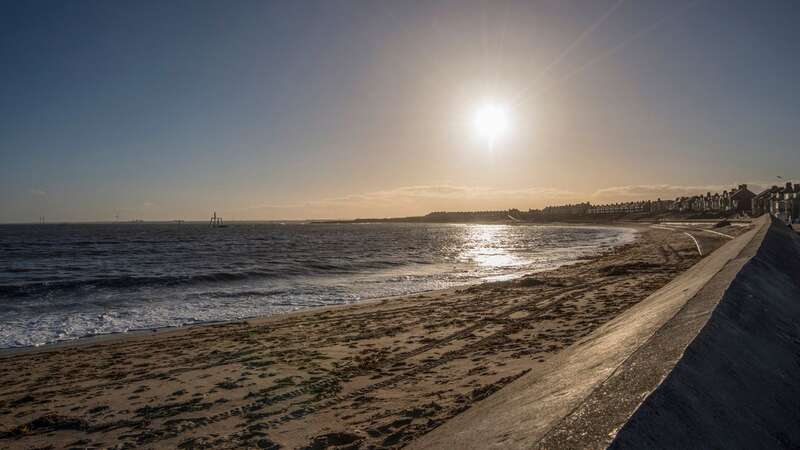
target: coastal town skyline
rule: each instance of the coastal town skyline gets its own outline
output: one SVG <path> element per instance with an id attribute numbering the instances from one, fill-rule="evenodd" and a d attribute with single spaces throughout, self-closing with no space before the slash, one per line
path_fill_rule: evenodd
<path id="1" fill-rule="evenodd" d="M 430 209 L 412 208 L 410 214 L 400 214 L 404 209 L 389 210 L 393 213 L 385 216 L 322 217 L 242 218 L 238 221 L 331 220 L 431 218 L 438 221 L 448 217 L 453 220 L 460 214 L 473 215 L 472 219 L 480 219 L 482 213 L 502 213 L 504 217 L 509 210 L 547 217 L 556 215 L 600 215 L 610 213 L 656 212 L 661 211 L 684 212 L 724 212 L 730 209 L 720 201 L 736 191 L 743 189 L 767 202 L 756 207 L 749 205 L 739 211 L 756 217 L 764 213 L 772 213 L 769 200 L 775 192 L 799 193 L 791 199 L 800 199 L 800 185 L 776 176 L 777 183 L 758 182 L 735 185 L 680 186 L 660 185 L 620 186 L 600 190 L 588 195 L 572 192 L 562 193 L 540 206 L 514 203 L 518 200 L 525 201 L 532 190 L 512 190 L 501 192 L 506 196 L 501 202 L 485 195 L 493 190 L 483 190 L 484 202 L 488 199 L 488 203 L 466 201 L 460 194 L 471 190 L 461 187 L 448 185 L 416 187 L 407 190 L 406 197 L 432 201 Z M 135 210 L 116 210 L 114 217 L 92 220 L 77 220 L 73 222 L 141 222 L 208 221 L 207 217 L 142 218 L 135 215 Z M 392 192 L 365 194 L 364 199 L 386 202 Z M 41 215 L 32 220 L 17 223 L 27 223 L 70 222 L 48 219 L 47 215 Z M 320 205 L 325 203 L 340 204 L 348 198 L 309 203 Z M 795 212 L 800 208 L 800 200 L 793 200 Z M 468 206 L 477 204 L 488 206 L 469 209 Z M 227 221 L 237 221 L 236 217 L 228 216 Z M 435 205 L 445 205 L 449 207 L 436 209 Z M 452 207 L 465 204 L 466 208 Z M 509 205 L 496 208 L 496 204 Z M 212 221 L 217 217 L 214 210 Z M 287 205 L 285 209 L 293 209 Z"/>
<path id="2" fill-rule="evenodd" d="M 0 3 L 0 372 L 0 449 L 161 449 L 374 450 L 681 449 L 800 449 L 800 57 L 800 0 L 783 0 L 12 0 Z"/>
<path id="3" fill-rule="evenodd" d="M 794 56 L 800 13 L 794 2 L 646 1 L 607 0 L 552 2 L 337 3 L 183 2 L 130 4 L 110 2 L 50 3 L 48 8 L 21 2 L 6 3 L 0 15 L 0 56 L 5 61 L 0 88 L 0 189 L 0 223 L 49 221 L 206 220 L 214 211 L 233 220 L 343 219 L 419 215 L 430 211 L 530 208 L 584 201 L 596 203 L 667 198 L 712 192 L 740 182 L 761 188 L 800 178 L 800 173 L 784 173 L 800 166 L 796 75 L 800 64 Z"/>

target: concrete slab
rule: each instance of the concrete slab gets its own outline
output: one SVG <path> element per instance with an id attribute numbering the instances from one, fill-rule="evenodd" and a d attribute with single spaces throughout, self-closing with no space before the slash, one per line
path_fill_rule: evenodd
<path id="1" fill-rule="evenodd" d="M 747 259 L 730 283 L 724 289 L 724 294 L 705 325 L 663 381 L 644 401 L 615 437 L 610 448 L 715 448 L 738 449 L 761 448 L 800 448 L 800 309 L 800 236 L 775 220 L 771 227 L 754 240 L 744 253 Z M 677 318 L 679 323 L 689 318 Z"/>
<path id="2" fill-rule="evenodd" d="M 618 430 L 626 424 L 645 398 L 653 392 L 671 372 L 675 366 L 684 356 L 684 352 L 706 325 L 731 283 L 750 259 L 756 254 L 769 228 L 768 222 L 764 218 L 764 223 L 742 249 L 736 257 L 732 259 L 718 272 L 668 321 L 659 329 L 647 343 L 638 349 L 606 380 L 571 413 L 556 425 L 538 444 L 540 448 L 567 448 L 606 447 L 615 437 Z M 663 442 L 655 447 L 664 447 Z"/>
<path id="3" fill-rule="evenodd" d="M 633 367 L 625 365 L 634 354 L 641 349 L 706 286 L 758 236 L 762 235 L 769 226 L 769 218 L 758 219 L 756 228 L 732 240 L 670 283 L 566 351 L 539 370 L 519 379 L 496 394 L 413 443 L 409 448 L 507 448 L 604 446 L 613 439 L 617 429 L 624 424 L 639 404 L 664 377 L 663 370 L 650 377 L 636 390 L 622 390 L 627 394 L 623 402 L 609 402 L 611 390 L 602 398 L 606 382 L 612 379 L 622 381 L 621 374 L 638 373 Z M 594 423 L 605 409 L 616 405 L 617 410 L 614 415 L 596 426 L 590 434 L 586 423 Z M 688 343 L 697 333 L 689 328 L 679 353 L 665 362 L 666 372 L 673 366 Z M 699 330 L 713 307 L 694 313 L 699 320 L 693 325 Z M 735 276 L 737 268 L 730 268 L 725 276 Z M 587 439 L 574 439 L 585 434 Z"/>

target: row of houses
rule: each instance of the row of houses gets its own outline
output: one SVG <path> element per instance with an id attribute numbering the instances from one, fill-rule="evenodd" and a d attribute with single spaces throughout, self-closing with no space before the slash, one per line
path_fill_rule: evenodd
<path id="1" fill-rule="evenodd" d="M 588 202 L 584 203 L 555 206 L 548 206 L 542 210 L 542 214 L 549 215 L 578 215 L 589 214 L 593 215 L 612 214 L 647 213 L 655 213 L 671 211 L 688 212 L 749 213 L 751 209 L 751 201 L 756 195 L 749 190 L 746 184 L 742 184 L 730 190 L 725 190 L 721 193 L 708 193 L 704 195 L 687 196 L 679 197 L 674 200 L 652 200 L 612 203 L 608 204 L 593 205 Z"/>
<path id="2" fill-rule="evenodd" d="M 651 200 L 593 205 L 588 202 L 546 207 L 541 210 L 533 209 L 522 211 L 517 209 L 482 211 L 461 211 L 457 212 L 437 211 L 424 216 L 424 221 L 447 222 L 503 221 L 509 220 L 524 221 L 533 221 L 542 220 L 543 216 L 549 220 L 558 217 L 589 215 L 678 212 L 699 213 L 711 213 L 723 215 L 739 214 L 757 216 L 768 213 L 786 222 L 800 222 L 800 184 L 786 183 L 784 187 L 773 186 L 757 195 L 750 191 L 747 184 L 741 184 L 731 189 L 718 193 L 679 197 L 674 200 Z"/>
<path id="3" fill-rule="evenodd" d="M 752 200 L 756 195 L 748 189 L 747 184 L 741 184 L 729 191 L 726 190 L 721 193 L 716 193 L 712 194 L 709 192 L 704 195 L 676 198 L 671 210 L 683 212 L 722 212 L 727 213 L 732 212 L 743 213 L 750 213 L 752 209 Z"/>
<path id="4" fill-rule="evenodd" d="M 770 214 L 787 223 L 800 223 L 800 184 L 787 182 L 782 186 L 773 186 L 756 195 L 750 191 L 745 183 L 729 191 L 725 191 L 721 194 L 713 194 L 708 193 L 704 196 L 684 197 L 676 199 L 674 209 L 680 211 L 692 211 L 696 212 L 715 211 L 744 214 L 756 217 L 765 214 Z"/>
<path id="5" fill-rule="evenodd" d="M 579 204 L 584 208 L 586 214 L 609 214 L 654 213 L 669 211 L 684 212 L 734 214 L 757 216 L 768 213 L 786 222 L 800 222 L 800 184 L 793 184 L 789 181 L 783 186 L 773 186 L 757 195 L 750 191 L 747 184 L 741 184 L 729 190 L 717 193 L 708 192 L 704 195 L 686 196 L 679 197 L 674 200 L 639 201 L 605 204 L 601 205 Z M 569 211 L 579 214 L 574 205 L 566 205 L 544 208 L 547 210 L 563 214 Z"/>
<path id="6" fill-rule="evenodd" d="M 592 205 L 587 211 L 588 214 L 616 214 L 639 213 L 651 213 L 671 210 L 674 202 L 670 200 L 663 200 L 659 199 L 655 201 L 643 201 L 625 202 L 597 205 Z"/>
<path id="7" fill-rule="evenodd" d="M 752 214 L 756 216 L 768 213 L 788 223 L 800 223 L 800 184 L 786 182 L 784 186 L 773 186 L 765 190 L 754 197 L 752 201 Z"/>
<path id="8" fill-rule="evenodd" d="M 546 207 L 541 210 L 541 214 L 549 216 L 574 215 L 582 215 L 587 214 L 591 206 L 589 202 L 584 203 L 572 204 L 557 206 L 550 206 Z"/>

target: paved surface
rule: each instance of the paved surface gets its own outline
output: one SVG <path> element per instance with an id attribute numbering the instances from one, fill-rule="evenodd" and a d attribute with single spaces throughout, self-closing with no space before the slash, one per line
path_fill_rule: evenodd
<path id="1" fill-rule="evenodd" d="M 737 237 L 652 295 L 602 327 L 549 363 L 545 370 L 522 377 L 476 407 L 465 412 L 412 444 L 409 448 L 528 448 L 540 446 L 546 448 L 593 448 L 607 445 L 617 431 L 627 420 L 639 404 L 661 381 L 660 376 L 642 378 L 637 389 L 630 389 L 621 375 L 649 373 L 658 374 L 657 370 L 634 370 L 627 365 L 633 355 L 646 346 L 656 332 L 672 319 L 732 261 L 737 258 L 758 232 L 769 224 L 761 219 L 757 228 Z M 724 287 L 736 273 L 734 269 L 715 285 L 722 291 L 708 297 L 713 300 L 721 297 Z M 666 371 L 673 366 L 675 358 L 663 359 L 656 353 L 648 362 L 658 365 L 666 362 Z M 683 348 L 696 334 L 696 329 L 686 327 L 684 340 L 677 343 L 678 349 Z M 701 231 L 685 230 L 697 241 L 701 251 L 707 243 Z M 698 318 L 704 323 L 710 311 Z M 611 380 L 617 384 L 607 384 Z"/>
<path id="2" fill-rule="evenodd" d="M 731 282 L 722 286 L 724 293 L 707 322 L 685 350 L 667 376 L 645 400 L 618 433 L 610 448 L 715 448 L 738 449 L 761 448 L 800 448 L 800 341 L 800 238 L 777 221 L 770 228 L 759 233 L 738 258 L 722 270 L 738 268 Z M 693 316 L 702 315 L 703 299 L 696 303 L 694 298 L 672 323 L 675 331 L 665 336 L 656 359 L 669 358 L 670 344 L 680 333 L 680 328 L 691 326 Z"/>
<path id="3" fill-rule="evenodd" d="M 648 341 L 635 352 L 577 408 L 560 422 L 539 444 L 539 448 L 589 448 L 609 445 L 620 427 L 625 429 L 631 417 L 640 407 L 642 400 L 658 389 L 683 357 L 686 350 L 706 325 L 728 288 L 746 263 L 755 254 L 768 228 L 765 223 L 750 239 L 739 240 L 727 249 L 730 253 L 738 250 L 736 257 L 730 260 L 691 297 L 671 319 L 658 329 Z M 662 448 L 671 446 L 667 439 L 656 442 L 640 442 L 632 448 Z M 707 443 L 684 448 L 701 448 L 716 447 Z M 626 447 L 620 442 L 614 441 L 613 446 Z M 698 238 L 704 233 L 693 232 Z"/>

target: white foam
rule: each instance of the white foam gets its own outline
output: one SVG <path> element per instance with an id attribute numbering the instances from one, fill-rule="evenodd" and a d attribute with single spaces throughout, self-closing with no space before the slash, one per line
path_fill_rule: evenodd
<path id="1" fill-rule="evenodd" d="M 565 242 L 563 246 L 540 251 L 522 246 L 511 248 L 499 246 L 491 237 L 497 230 L 476 228 L 475 233 L 485 233 L 483 240 L 466 247 L 448 264 L 412 264 L 386 270 L 367 271 L 353 275 L 339 275 L 244 281 L 163 288 L 143 287 L 125 290 L 100 288 L 69 298 L 45 298 L 11 307 L 0 321 L 0 347 L 34 346 L 93 335 L 125 332 L 135 330 L 174 327 L 198 323 L 235 320 L 321 306 L 348 304 L 364 299 L 401 295 L 489 281 L 507 280 L 529 273 L 553 269 L 588 257 L 612 247 L 629 243 L 635 239 L 636 230 L 623 228 L 603 229 L 610 232 L 589 242 Z M 602 227 L 573 227 L 600 229 Z"/>

